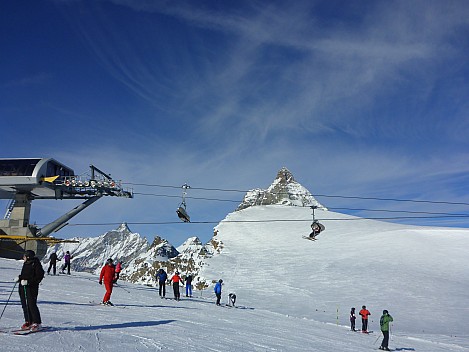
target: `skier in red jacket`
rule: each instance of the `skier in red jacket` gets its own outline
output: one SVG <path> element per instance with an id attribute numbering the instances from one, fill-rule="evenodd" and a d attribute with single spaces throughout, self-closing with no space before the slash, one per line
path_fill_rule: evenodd
<path id="1" fill-rule="evenodd" d="M 365 305 L 363 305 L 361 311 L 360 309 L 359 314 L 362 318 L 362 332 L 365 332 L 366 334 L 368 327 L 368 316 L 372 314 L 367 310 Z"/>
<path id="2" fill-rule="evenodd" d="M 171 280 L 173 283 L 173 287 L 174 299 L 178 301 L 180 300 L 180 291 L 179 286 L 182 281 L 182 279 L 179 275 L 179 273 L 177 270 L 173 276 L 172 276 Z"/>
<path id="3" fill-rule="evenodd" d="M 106 261 L 106 265 L 102 268 L 100 275 L 99 284 L 102 285 L 104 281 L 104 283 L 106 291 L 102 303 L 105 305 L 113 305 L 110 300 L 113 288 L 113 285 L 116 281 L 115 271 L 115 267 L 111 258 L 110 258 Z"/>

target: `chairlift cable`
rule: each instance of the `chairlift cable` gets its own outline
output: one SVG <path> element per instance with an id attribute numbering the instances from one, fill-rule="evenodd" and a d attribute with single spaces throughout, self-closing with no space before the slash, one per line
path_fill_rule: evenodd
<path id="1" fill-rule="evenodd" d="M 438 204 L 451 205 L 462 205 L 469 206 L 469 202 L 454 202 L 444 201 L 422 200 L 411 199 L 389 198 L 371 197 L 338 195 L 318 194 L 311 195 L 316 198 L 319 197 L 329 198 L 352 199 L 368 200 L 385 201 L 405 202 L 422 203 Z M 254 190 L 245 190 L 231 189 L 215 188 L 191 187 L 192 190 L 214 191 L 223 192 L 233 192 L 246 193 Z M 126 183 L 122 182 L 121 184 L 124 185 L 124 184 L 136 186 L 156 187 L 167 188 L 180 189 L 181 186 L 162 185 L 156 184 L 132 183 Z M 279 192 L 278 194 L 301 195 L 305 194 L 298 194 Z"/>
<path id="2" fill-rule="evenodd" d="M 430 216 L 407 216 L 385 217 L 371 217 L 341 218 L 322 218 L 317 220 L 322 222 L 337 221 L 351 221 L 374 220 L 388 220 L 411 219 L 442 219 L 449 218 L 453 219 L 460 218 L 469 218 L 469 214 L 462 215 Z M 231 223 L 266 223 L 289 222 L 311 222 L 311 219 L 270 219 L 268 220 L 232 220 L 210 221 L 194 221 L 190 224 L 208 224 Z M 159 225 L 184 224 L 180 222 L 176 221 L 150 222 L 127 222 L 128 225 Z M 107 223 L 71 223 L 67 226 L 110 226 L 123 224 L 121 222 L 111 222 Z"/>

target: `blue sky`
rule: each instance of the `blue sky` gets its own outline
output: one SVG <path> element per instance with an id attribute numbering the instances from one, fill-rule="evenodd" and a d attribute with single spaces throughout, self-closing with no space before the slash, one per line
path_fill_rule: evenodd
<path id="1" fill-rule="evenodd" d="M 91 163 L 124 182 L 137 193 L 134 199 L 102 199 L 73 219 L 72 224 L 98 224 L 128 221 L 132 230 L 152 238 L 156 233 L 176 244 L 195 234 L 208 241 L 214 224 L 155 224 L 178 220 L 175 214 L 181 189 L 130 185 L 139 184 L 179 186 L 187 182 L 192 188 L 187 196 L 217 200 L 186 199 L 192 221 L 219 222 L 242 201 L 243 192 L 214 192 L 194 188 L 244 190 L 267 187 L 283 165 L 324 204 L 332 208 L 468 213 L 467 206 L 336 198 L 331 195 L 469 203 L 469 4 L 465 1 L 157 1 L 132 0 L 86 1 L 75 0 L 37 1 L 1 1 L 0 6 L 0 84 L 3 157 L 53 157 L 82 174 Z M 34 201 L 31 220 L 43 225 L 74 206 L 73 201 Z M 68 226 L 56 236 L 98 235 L 114 226 Z M 413 219 L 405 223 L 468 227 L 469 218 Z M 397 214 L 336 210 L 366 216 L 393 216 Z"/>

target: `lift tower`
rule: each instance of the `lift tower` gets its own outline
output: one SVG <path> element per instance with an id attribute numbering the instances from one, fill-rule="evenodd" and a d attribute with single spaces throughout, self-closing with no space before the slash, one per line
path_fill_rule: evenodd
<path id="1" fill-rule="evenodd" d="M 119 182 L 115 181 L 110 175 L 105 173 L 94 166 L 90 164 L 90 176 L 76 176 L 72 169 L 51 158 L 23 158 L 21 159 L 0 159 L 0 199 L 9 199 L 10 201 L 5 213 L 4 219 L 0 221 L 0 257 L 17 259 L 21 259 L 25 250 L 29 249 L 34 250 L 39 258 L 43 257 L 46 252 L 48 244 L 66 241 L 50 237 L 51 233 L 58 231 L 69 223 L 66 222 L 105 195 L 110 196 L 133 198 L 133 193 L 128 190 L 124 190 Z M 37 199 L 66 199 L 85 200 L 84 202 L 52 222 L 40 228 L 30 222 L 31 202 Z"/>

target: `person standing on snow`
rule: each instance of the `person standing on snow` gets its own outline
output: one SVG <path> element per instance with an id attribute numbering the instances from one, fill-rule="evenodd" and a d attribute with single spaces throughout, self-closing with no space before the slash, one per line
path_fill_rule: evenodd
<path id="1" fill-rule="evenodd" d="M 356 331 L 355 326 L 356 317 L 355 313 L 355 309 L 353 306 L 351 309 L 350 315 L 351 331 Z"/>
<path id="2" fill-rule="evenodd" d="M 160 268 L 157 274 L 156 275 L 156 280 L 158 281 L 159 287 L 159 295 L 161 298 L 165 298 L 165 287 L 167 278 L 167 274 L 164 269 Z"/>
<path id="3" fill-rule="evenodd" d="M 179 286 L 182 281 L 181 276 L 180 278 L 179 273 L 177 270 L 173 276 L 172 276 L 171 280 L 173 283 L 173 287 L 174 299 L 178 301 L 180 300 L 180 293 Z"/>
<path id="4" fill-rule="evenodd" d="M 100 273 L 99 284 L 102 285 L 104 281 L 106 292 L 104 296 L 102 302 L 104 305 L 108 305 L 112 306 L 113 305 L 110 300 L 113 288 L 113 284 L 115 283 L 115 268 L 113 262 L 113 261 L 110 257 L 106 262 Z"/>
<path id="5" fill-rule="evenodd" d="M 221 305 L 220 302 L 221 301 L 222 287 L 223 280 L 221 278 L 216 284 L 214 288 L 214 291 L 217 298 L 216 305 Z"/>
<path id="6" fill-rule="evenodd" d="M 15 282 L 19 282 L 19 294 L 24 315 L 25 322 L 21 327 L 22 330 L 26 330 L 37 331 L 41 329 L 42 322 L 39 310 L 37 304 L 37 300 L 39 289 L 39 284 L 44 277 L 44 271 L 39 259 L 35 256 L 35 252 L 31 250 L 27 250 L 24 255 L 23 258 L 24 263 L 20 275 L 16 278 Z"/>
<path id="7" fill-rule="evenodd" d="M 116 265 L 115 270 L 116 278 L 115 280 L 117 281 L 119 279 L 120 273 L 122 269 L 122 263 L 120 260 Z"/>
<path id="8" fill-rule="evenodd" d="M 367 310 L 365 305 L 363 305 L 361 310 L 360 310 L 359 314 L 362 318 L 362 332 L 367 332 L 368 326 L 368 316 L 372 314 Z"/>
<path id="9" fill-rule="evenodd" d="M 63 275 L 64 273 L 65 275 L 65 269 L 67 269 L 67 274 L 70 275 L 70 270 L 71 260 L 72 256 L 71 256 L 69 251 L 66 251 L 66 253 L 64 257 L 64 264 L 61 271 Z"/>
<path id="10" fill-rule="evenodd" d="M 185 281 L 186 287 L 185 285 L 186 291 L 186 297 L 192 297 L 192 282 L 193 278 L 191 274 L 190 273 L 186 276 Z"/>
<path id="11" fill-rule="evenodd" d="M 391 351 L 388 347 L 389 337 L 389 323 L 393 321 L 393 317 L 389 314 L 387 310 L 383 310 L 383 314 L 380 319 L 380 327 L 383 334 L 383 340 L 380 347 L 379 348 L 380 350 Z"/>
<path id="12" fill-rule="evenodd" d="M 50 255 L 49 260 L 50 260 L 49 264 L 49 267 L 47 271 L 48 276 L 49 275 L 52 268 L 53 272 L 53 275 L 56 275 L 56 268 L 57 260 L 61 260 L 59 259 L 58 258 L 56 252 L 54 252 Z"/>

